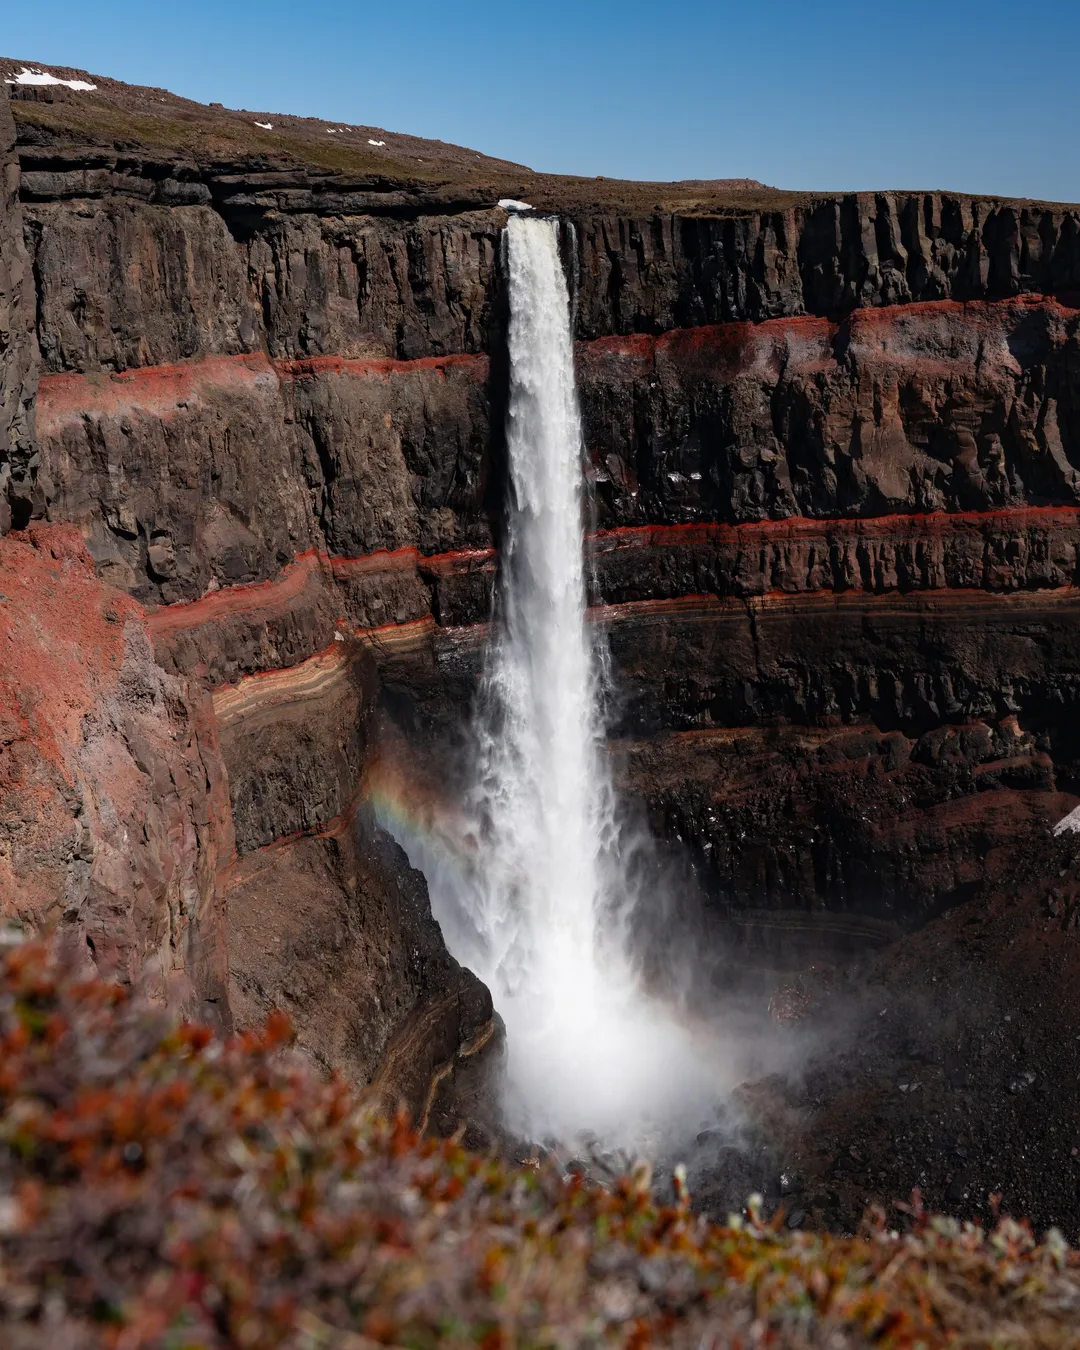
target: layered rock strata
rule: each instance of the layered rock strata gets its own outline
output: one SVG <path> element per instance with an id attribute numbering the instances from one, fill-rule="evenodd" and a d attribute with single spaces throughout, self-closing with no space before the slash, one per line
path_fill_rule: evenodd
<path id="1" fill-rule="evenodd" d="M 1079 534 L 1074 412 L 1077 310 L 1027 297 L 987 304 L 944 302 L 856 312 L 842 322 L 807 318 L 579 343 L 578 359 L 599 529 L 587 539 L 595 619 L 609 629 L 619 692 L 615 730 L 627 740 L 627 783 L 644 798 L 657 829 L 693 843 L 708 887 L 725 906 L 844 909 L 906 923 L 990 881 L 989 833 L 1042 828 L 1076 780 L 1067 713 L 1074 699 L 1072 624 Z M 497 569 L 497 526 L 489 506 L 500 473 L 490 420 L 499 400 L 485 356 L 409 361 L 219 357 L 117 374 L 44 376 L 38 404 L 44 461 L 64 490 L 58 509 L 81 524 L 101 571 L 149 602 L 170 601 L 150 616 L 158 658 L 167 670 L 220 686 L 254 674 L 344 660 L 345 639 L 363 644 L 379 669 L 384 701 L 414 742 L 451 755 L 475 683 Z M 293 753 L 263 731 L 227 737 L 240 838 L 255 844 L 336 818 L 361 776 L 353 707 L 328 694 L 325 714 L 310 700 L 283 716 Z M 882 777 L 882 827 L 872 830 L 862 804 L 867 782 Z M 955 741 L 947 763 L 923 741 L 971 725 L 984 729 Z M 1018 755 L 992 752 L 1006 722 L 1024 723 Z M 859 728 L 835 754 L 812 730 L 845 724 Z M 761 792 L 739 796 L 746 752 L 761 776 Z M 762 754 L 723 728 L 754 733 L 784 750 Z M 275 782 L 291 785 L 293 804 L 270 803 Z M 1023 793 L 1018 811 L 985 788 Z M 845 774 L 825 765 L 829 756 L 858 765 Z"/>
<path id="2" fill-rule="evenodd" d="M 1006 860 L 1076 802 L 1077 572 L 1080 537 L 1080 218 L 1076 208 L 925 193 L 811 197 L 742 184 L 636 185 L 550 178 L 454 149 L 350 127 L 330 152 L 326 126 L 289 118 L 265 138 L 252 118 L 102 81 L 87 98 L 16 89 L 22 229 L 33 271 L 35 330 L 4 351 L 8 505 L 15 524 L 78 529 L 106 594 L 125 593 L 181 729 L 207 716 L 218 783 L 212 909 L 229 933 L 233 1006 L 241 1022 L 283 1002 L 315 1057 L 449 1122 L 439 1080 L 457 1056 L 491 1039 L 487 995 L 446 957 L 415 877 L 373 825 L 364 795 L 388 722 L 409 757 L 446 791 L 487 637 L 505 493 L 502 196 L 522 196 L 565 217 L 565 255 L 576 282 L 577 356 L 594 515 L 588 535 L 593 620 L 607 630 L 614 662 L 613 755 L 657 832 L 690 855 L 713 907 L 758 947 L 783 930 L 857 945 L 886 940 L 949 905 L 1006 884 Z M 114 882 L 132 913 L 165 914 L 164 890 L 136 891 Z M 3 242 L 0 307 L 16 298 L 16 246 Z M 41 358 L 37 457 L 29 437 L 35 342 Z M 6 202 L 0 237 L 17 237 L 15 203 Z"/>
<path id="3" fill-rule="evenodd" d="M 0 718 L 0 916 L 31 928 L 58 927 L 101 967 L 123 978 L 147 980 L 152 995 L 201 1018 L 228 1026 L 227 967 L 216 887 L 218 870 L 232 854 L 228 787 L 209 697 L 183 679 L 167 674 L 155 663 L 142 608 L 124 593 L 99 583 L 78 532 L 71 526 L 38 526 L 0 540 Z"/>

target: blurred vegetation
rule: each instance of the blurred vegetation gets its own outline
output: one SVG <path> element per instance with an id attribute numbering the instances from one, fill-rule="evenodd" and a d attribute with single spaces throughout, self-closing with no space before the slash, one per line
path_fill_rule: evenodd
<path id="1" fill-rule="evenodd" d="M 465 1151 L 457 1142 L 417 1137 L 405 1119 L 374 1118 L 340 1080 L 323 1081 L 290 1047 L 289 1022 L 276 1014 L 263 1029 L 222 1042 L 201 1026 L 175 1024 L 136 992 L 105 981 L 53 946 L 21 941 L 0 948 L 0 1343 L 11 1350 L 167 1347 L 321 1348 L 646 1346 L 729 1347 L 1063 1347 L 1080 1345 L 1080 1257 L 1055 1232 L 1037 1243 L 1026 1226 L 1005 1219 L 992 1234 L 910 1210 L 905 1234 L 886 1232 L 883 1214 L 872 1214 L 856 1238 L 803 1233 L 761 1223 L 755 1207 L 721 1227 L 694 1215 L 678 1177 L 675 1204 L 658 1203 L 644 1165 L 608 1188 L 543 1167 L 513 1166 Z"/>

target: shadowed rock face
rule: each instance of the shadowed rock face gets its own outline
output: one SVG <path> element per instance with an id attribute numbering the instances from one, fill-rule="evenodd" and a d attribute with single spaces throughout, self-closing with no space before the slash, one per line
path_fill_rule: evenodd
<path id="1" fill-rule="evenodd" d="M 40 515 L 44 504 L 38 482 L 33 429 L 33 406 L 37 377 L 37 364 L 34 337 L 34 288 L 24 241 L 18 202 L 20 175 L 15 149 L 15 129 L 6 87 L 0 91 L 0 536 L 14 525 L 24 526 L 32 515 Z"/>
<path id="2" fill-rule="evenodd" d="M 27 145 L 22 150 L 27 238 L 41 281 L 39 335 L 45 369 L 86 371 L 170 363 L 200 355 L 266 351 L 273 357 L 420 358 L 490 350 L 498 338 L 503 303 L 497 258 L 504 213 L 493 206 L 447 213 L 433 191 L 412 220 L 387 219 L 370 199 L 317 199 L 287 183 L 259 183 L 259 173 L 236 174 L 224 190 L 209 167 L 191 166 L 207 180 L 205 205 L 151 203 L 157 165 L 131 162 L 120 172 L 39 172 L 33 165 L 56 160 L 57 151 Z M 552 205 L 575 224 L 576 334 L 583 339 L 807 315 L 835 316 L 866 308 L 952 299 L 960 302 L 1080 290 L 1080 225 L 1074 208 L 990 201 L 940 194 L 856 194 L 823 200 L 786 194 L 792 203 L 782 210 L 744 209 L 720 199 L 711 216 L 663 209 L 633 217 L 565 201 Z M 236 221 L 236 190 L 246 185 L 244 225 Z M 147 275 L 164 304 L 146 293 Z"/>
<path id="3" fill-rule="evenodd" d="M 392 159 L 376 161 L 359 129 L 326 159 L 325 126 L 289 119 L 279 140 L 257 139 L 249 117 L 106 82 L 87 99 L 18 91 L 19 198 L 0 210 L 0 304 L 5 332 L 0 470 L 15 523 L 79 531 L 100 580 L 83 577 L 90 612 L 108 594 L 130 608 L 158 691 L 137 714 L 158 719 L 160 759 L 138 758 L 141 811 L 200 818 L 177 857 L 199 873 L 201 949 L 223 988 L 227 935 L 233 1011 L 242 1023 L 277 1002 L 291 1009 L 313 1056 L 427 1112 L 446 1066 L 492 1034 L 487 994 L 447 957 L 418 878 L 371 824 L 363 796 L 373 764 L 399 746 L 419 776 L 451 791 L 491 611 L 504 491 L 505 301 L 499 255 L 503 195 L 559 211 L 576 292 L 577 359 L 593 510 L 588 542 L 593 620 L 608 632 L 617 692 L 611 727 L 619 778 L 660 837 L 691 862 L 729 949 L 777 960 L 875 947 L 964 900 L 991 901 L 1025 861 L 1025 896 L 1050 893 L 1061 859 L 1041 844 L 1080 793 L 1078 570 L 1080 563 L 1080 220 L 1076 208 L 922 193 L 811 197 L 742 184 L 643 185 L 560 179 L 386 133 Z M 161 950 L 197 989 L 210 989 L 173 922 L 168 878 L 153 828 L 137 846 L 136 881 L 114 872 L 71 910 L 79 932 L 100 921 L 133 970 Z M 45 870 L 16 872 L 24 914 L 44 913 L 43 877 L 71 889 L 75 811 L 56 779 L 40 831 Z M 172 760 L 205 716 L 205 788 Z M 95 675 L 75 701 L 92 723 L 107 694 Z M 36 448 L 30 437 L 37 342 L 40 358 Z M 88 823 L 92 838 L 111 839 L 104 812 Z M 28 624 L 38 602 L 28 580 L 21 616 Z M 19 209 L 34 294 L 18 246 Z"/>
<path id="4" fill-rule="evenodd" d="M 50 512 L 81 524 L 102 574 L 149 603 L 197 599 L 207 588 L 273 578 L 292 560 L 314 548 L 347 557 L 411 547 L 431 553 L 491 544 L 491 529 L 485 512 L 489 410 L 486 360 L 456 359 L 414 366 L 391 362 L 272 363 L 263 357 L 213 358 L 117 375 L 45 376 L 38 435 L 56 488 Z"/>

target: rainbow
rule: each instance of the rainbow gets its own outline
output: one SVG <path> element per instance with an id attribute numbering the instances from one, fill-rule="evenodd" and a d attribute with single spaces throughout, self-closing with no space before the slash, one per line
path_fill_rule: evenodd
<path id="1" fill-rule="evenodd" d="M 406 852 L 411 866 L 425 874 L 433 913 L 443 930 L 448 947 L 460 962 L 475 970 L 485 960 L 468 898 L 474 896 L 479 883 L 480 845 L 476 825 L 459 803 L 451 803 L 423 773 L 392 752 L 384 754 L 369 768 L 363 792 L 379 826 L 390 834 Z"/>

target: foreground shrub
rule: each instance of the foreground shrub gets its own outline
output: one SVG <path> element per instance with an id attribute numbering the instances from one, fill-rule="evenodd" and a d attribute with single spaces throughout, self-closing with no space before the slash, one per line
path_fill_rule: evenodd
<path id="1" fill-rule="evenodd" d="M 285 1018 L 223 1044 L 200 1026 L 173 1026 L 131 991 L 79 974 L 42 944 L 24 944 L 0 956 L 0 1346 L 55 1350 L 223 1347 L 370 1348 L 379 1343 L 411 1347 L 647 1346 L 1080 1346 L 1080 1259 L 1056 1234 L 1037 1245 L 1026 1226 L 1005 1220 L 993 1234 L 922 1216 L 904 1236 L 889 1236 L 879 1223 L 853 1239 L 766 1229 L 750 1219 L 722 1228 L 653 1198 L 644 1168 L 607 1191 L 548 1169 L 518 1168 L 468 1153 L 453 1142 L 418 1138 L 404 1119 L 373 1119 L 339 1080 L 321 1081 L 288 1047 Z"/>

